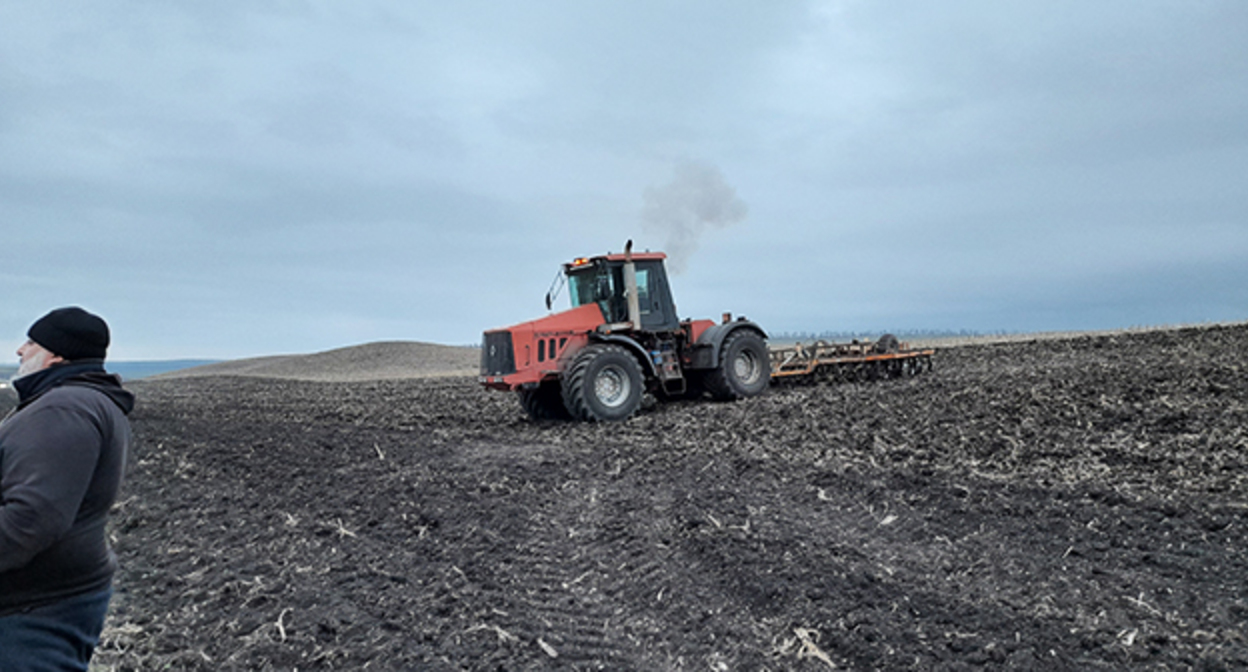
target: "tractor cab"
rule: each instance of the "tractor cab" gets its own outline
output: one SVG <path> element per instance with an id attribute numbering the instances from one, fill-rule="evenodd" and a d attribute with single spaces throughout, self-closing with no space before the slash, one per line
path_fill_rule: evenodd
<path id="1" fill-rule="evenodd" d="M 589 258 L 579 258 L 563 266 L 567 278 L 570 300 L 573 308 L 593 303 L 598 305 L 607 324 L 620 326 L 631 324 L 629 287 L 636 286 L 637 317 L 640 324 L 631 326 L 644 331 L 675 331 L 680 325 L 664 266 L 665 253 L 644 253 L 607 255 Z M 629 282 L 630 265 L 635 282 Z"/>

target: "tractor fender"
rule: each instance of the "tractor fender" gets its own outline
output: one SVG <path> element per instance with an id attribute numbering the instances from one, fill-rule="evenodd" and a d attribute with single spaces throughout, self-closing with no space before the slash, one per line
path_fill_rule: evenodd
<path id="1" fill-rule="evenodd" d="M 691 350 L 689 369 L 714 369 L 719 366 L 720 350 L 723 343 L 729 335 L 739 330 L 747 330 L 755 332 L 765 340 L 768 336 L 758 324 L 746 319 L 740 319 L 731 322 L 716 324 L 708 328 L 701 334 Z"/>
<path id="2" fill-rule="evenodd" d="M 636 341 L 623 335 L 605 334 L 591 334 L 589 342 L 600 343 L 610 343 L 622 346 L 634 356 L 642 367 L 644 375 L 648 379 L 654 378 L 659 374 L 652 356 Z"/>

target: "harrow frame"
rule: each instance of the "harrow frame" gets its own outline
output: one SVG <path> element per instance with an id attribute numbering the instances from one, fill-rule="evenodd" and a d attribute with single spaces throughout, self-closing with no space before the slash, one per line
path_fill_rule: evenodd
<path id="1" fill-rule="evenodd" d="M 831 381 L 848 382 L 874 380 L 912 376 L 931 369 L 935 348 L 915 349 L 887 335 L 876 342 L 833 343 L 821 340 L 808 345 L 797 343 L 791 346 L 774 347 L 770 349 L 772 383 Z"/>

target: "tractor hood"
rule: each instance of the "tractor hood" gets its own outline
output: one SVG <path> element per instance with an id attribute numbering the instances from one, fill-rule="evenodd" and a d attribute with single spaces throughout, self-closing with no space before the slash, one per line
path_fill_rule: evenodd
<path id="1" fill-rule="evenodd" d="M 513 337 L 523 333 L 535 335 L 553 335 L 557 333 L 582 332 L 591 331 L 606 322 L 598 305 L 591 303 L 533 320 L 517 324 L 507 328 L 491 330 L 491 332 L 504 331 L 512 333 Z"/>

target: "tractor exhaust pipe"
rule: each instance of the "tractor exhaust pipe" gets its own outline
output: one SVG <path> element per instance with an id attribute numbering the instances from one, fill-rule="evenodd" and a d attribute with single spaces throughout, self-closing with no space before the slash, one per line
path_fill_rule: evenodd
<path id="1" fill-rule="evenodd" d="M 635 265 L 632 260 L 631 251 L 632 241 L 630 238 L 625 245 L 625 262 L 622 268 L 627 302 L 628 318 L 633 330 L 641 330 L 641 325 L 638 290 L 636 278 Z"/>

